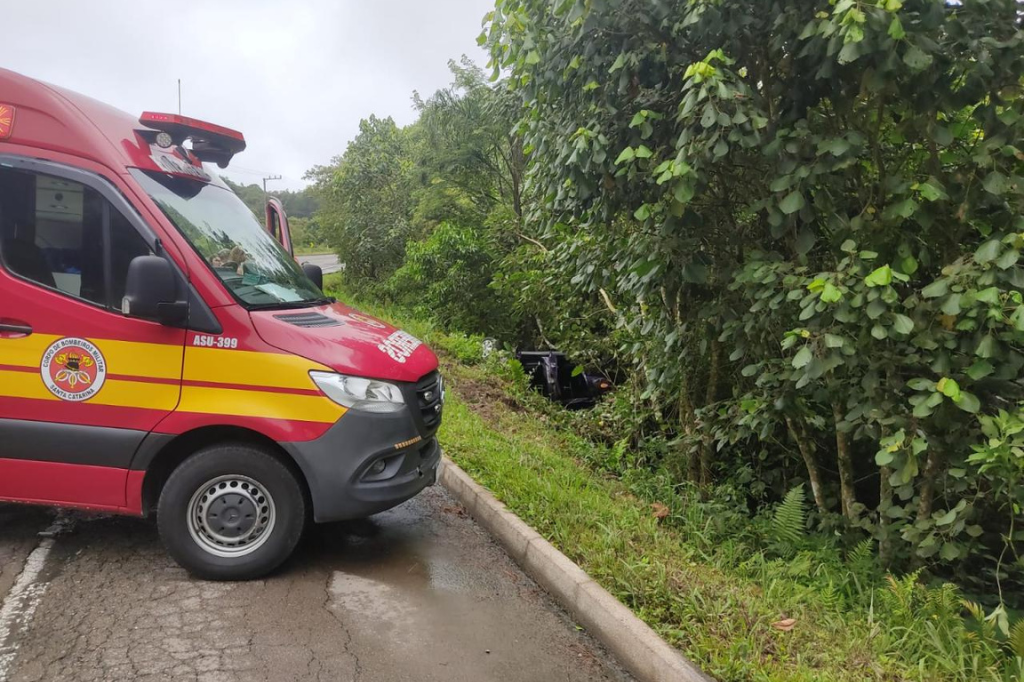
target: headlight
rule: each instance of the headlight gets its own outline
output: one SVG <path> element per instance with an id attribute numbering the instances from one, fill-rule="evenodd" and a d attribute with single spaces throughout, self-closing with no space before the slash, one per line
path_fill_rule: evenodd
<path id="1" fill-rule="evenodd" d="M 387 382 L 326 372 L 311 371 L 310 375 L 315 384 L 333 401 L 348 408 L 374 413 L 393 413 L 401 410 L 405 403 L 400 389 L 395 385 Z"/>

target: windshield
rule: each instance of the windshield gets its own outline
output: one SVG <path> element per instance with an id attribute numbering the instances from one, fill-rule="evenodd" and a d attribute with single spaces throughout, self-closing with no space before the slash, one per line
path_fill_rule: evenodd
<path id="1" fill-rule="evenodd" d="M 215 185 L 131 168 L 131 174 L 174 224 L 238 300 L 250 308 L 275 307 L 298 307 L 305 303 L 323 302 L 323 295 L 305 275 L 299 266 L 265 230 L 245 204 L 230 190 Z"/>

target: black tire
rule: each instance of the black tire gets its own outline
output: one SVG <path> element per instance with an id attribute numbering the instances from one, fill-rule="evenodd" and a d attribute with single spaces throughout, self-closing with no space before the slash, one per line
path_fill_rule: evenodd
<path id="1" fill-rule="evenodd" d="M 307 517 L 307 507 L 300 483 L 283 463 L 260 448 L 244 444 L 222 444 L 200 450 L 187 459 L 172 472 L 161 493 L 157 509 L 159 533 L 170 555 L 183 567 L 196 577 L 222 581 L 249 580 L 261 577 L 276 569 L 291 556 L 303 534 Z M 236 547 L 229 543 L 220 543 L 211 531 L 225 530 L 212 527 L 214 501 L 234 506 L 230 516 L 233 521 L 240 517 L 238 510 L 253 512 L 259 525 L 263 508 L 264 531 Z M 226 499 L 209 497 L 211 493 L 219 494 Z M 208 512 L 192 515 L 190 509 Z M 225 531 L 244 533 L 244 528 Z M 225 484 L 207 485 L 219 480 Z M 232 552 L 249 552 L 237 556 Z M 235 495 L 233 500 L 224 493 Z"/>

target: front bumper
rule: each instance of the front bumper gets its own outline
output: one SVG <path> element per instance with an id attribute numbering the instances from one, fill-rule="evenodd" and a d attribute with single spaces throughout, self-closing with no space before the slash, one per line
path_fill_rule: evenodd
<path id="1" fill-rule="evenodd" d="M 311 494 L 315 522 L 326 522 L 361 518 L 389 509 L 411 498 L 436 481 L 441 449 L 433 432 L 424 437 L 408 408 L 394 414 L 372 414 L 350 410 L 320 438 L 306 442 L 282 443 L 283 447 L 290 453 L 304 473 Z M 373 465 L 382 459 L 385 463 L 384 470 L 376 475 L 371 470 Z"/>

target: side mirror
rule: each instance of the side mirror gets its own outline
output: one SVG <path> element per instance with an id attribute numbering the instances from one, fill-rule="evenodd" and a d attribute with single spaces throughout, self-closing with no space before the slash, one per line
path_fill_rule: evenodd
<path id="1" fill-rule="evenodd" d="M 316 285 L 318 289 L 323 290 L 323 272 L 321 267 L 311 263 L 302 263 L 301 267 L 305 275 Z"/>
<path id="2" fill-rule="evenodd" d="M 188 316 L 188 302 L 177 300 L 177 282 L 171 263 L 158 256 L 148 255 L 135 257 L 130 263 L 127 274 L 125 293 L 122 303 L 122 311 L 125 315 L 156 320 L 166 325 L 177 326 L 184 324 Z"/>

